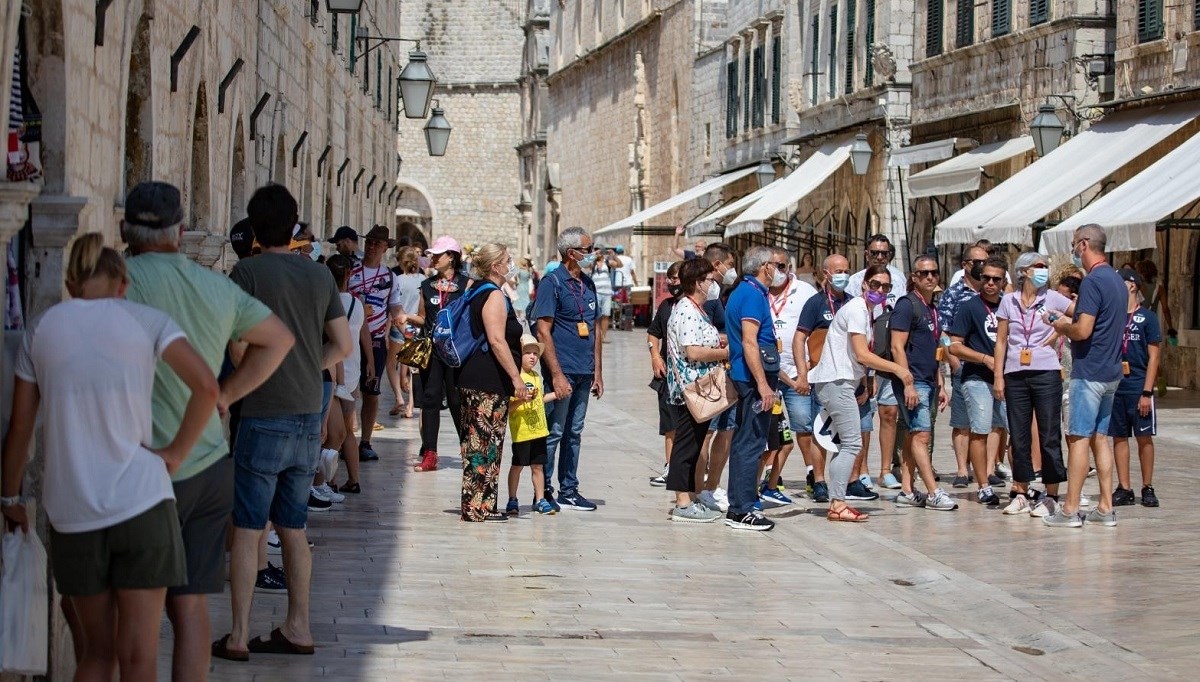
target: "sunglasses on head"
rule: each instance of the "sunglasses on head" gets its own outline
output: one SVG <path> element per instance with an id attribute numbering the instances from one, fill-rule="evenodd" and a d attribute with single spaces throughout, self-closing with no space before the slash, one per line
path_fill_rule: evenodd
<path id="1" fill-rule="evenodd" d="M 1005 280 L 1005 276 L 993 276 L 981 275 L 980 280 L 985 283 L 1001 283 Z"/>
<path id="2" fill-rule="evenodd" d="M 940 276 L 940 272 L 935 269 L 930 270 L 918 270 L 913 272 L 918 277 L 936 277 Z"/>
<path id="3" fill-rule="evenodd" d="M 883 282 L 876 280 L 868 280 L 867 283 L 868 288 L 873 291 L 881 290 L 886 293 L 892 291 L 892 284 Z"/>

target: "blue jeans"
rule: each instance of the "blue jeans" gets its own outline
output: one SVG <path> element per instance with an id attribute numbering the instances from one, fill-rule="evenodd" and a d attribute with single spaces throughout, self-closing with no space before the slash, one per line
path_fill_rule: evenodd
<path id="1" fill-rule="evenodd" d="M 557 451 L 559 492 L 568 495 L 576 493 L 578 486 L 577 471 L 583 430 L 594 374 L 566 374 L 566 378 L 572 389 L 570 397 L 546 404 L 546 409 L 549 432 L 546 445 L 547 459 L 544 469 L 546 496 L 554 492 L 553 479 Z"/>
<path id="2" fill-rule="evenodd" d="M 1071 379 L 1069 383 L 1069 394 L 1070 410 L 1068 418 L 1067 435 L 1077 437 L 1090 437 L 1095 434 L 1108 435 L 1114 399 L 1120 381 L 1100 382 L 1081 379 Z"/>
<path id="3" fill-rule="evenodd" d="M 757 478 L 759 461 L 767 446 L 767 435 L 771 414 L 770 410 L 759 412 L 753 409 L 752 403 L 760 398 L 756 386 L 748 382 L 734 381 L 739 398 L 737 405 L 738 426 L 732 437 L 728 466 L 729 472 L 729 512 L 739 516 L 749 513 L 758 497 Z M 768 384 L 774 388 L 777 377 L 768 377 Z"/>
<path id="4" fill-rule="evenodd" d="M 256 530 L 264 529 L 268 519 L 279 528 L 302 529 L 306 524 L 309 491 L 320 454 L 321 413 L 276 417 L 242 417 L 233 453 L 235 469 L 233 522 L 235 527 Z"/>

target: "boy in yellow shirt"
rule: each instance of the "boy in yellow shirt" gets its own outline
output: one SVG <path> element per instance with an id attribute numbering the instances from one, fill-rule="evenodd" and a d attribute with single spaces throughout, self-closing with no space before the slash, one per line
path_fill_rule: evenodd
<path id="1" fill-rule="evenodd" d="M 534 500 L 532 511 L 541 514 L 555 514 L 559 509 L 558 505 L 544 497 L 544 480 L 543 467 L 547 459 L 547 438 L 549 433 L 544 404 L 555 400 L 555 393 L 543 393 L 542 379 L 535 369 L 545 348 L 533 335 L 526 334 L 521 337 L 522 357 L 522 377 L 529 391 L 530 399 L 526 401 L 511 399 L 509 418 L 513 456 L 508 476 L 508 487 L 509 497 L 505 512 L 511 516 L 517 516 L 519 512 L 517 489 L 522 469 L 529 466 L 534 490 Z"/>

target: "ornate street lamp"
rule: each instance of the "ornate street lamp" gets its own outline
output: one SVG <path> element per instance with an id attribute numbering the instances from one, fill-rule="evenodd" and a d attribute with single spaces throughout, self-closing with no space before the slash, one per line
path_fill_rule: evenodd
<path id="1" fill-rule="evenodd" d="M 359 14 L 364 0 L 326 0 L 327 8 L 330 13 L 337 14 Z"/>
<path id="2" fill-rule="evenodd" d="M 429 154 L 437 157 L 444 156 L 448 145 L 448 140 L 452 129 L 444 114 L 444 110 L 435 102 L 429 120 L 424 128 Z"/>
<path id="3" fill-rule="evenodd" d="M 409 52 L 409 61 L 399 76 L 399 81 L 405 116 L 410 119 L 420 119 L 428 117 L 436 78 L 427 63 L 427 55 L 418 49 Z"/>
<path id="4" fill-rule="evenodd" d="M 776 176 L 775 170 L 769 159 L 764 158 L 760 163 L 754 174 L 757 180 L 760 189 L 766 186 L 775 180 Z"/>
<path id="5" fill-rule="evenodd" d="M 1052 152 L 1059 146 L 1066 126 L 1057 115 L 1054 105 L 1047 103 L 1040 106 L 1037 115 L 1030 126 L 1030 131 L 1038 156 L 1043 157 Z"/>
<path id="6" fill-rule="evenodd" d="M 850 150 L 851 163 L 855 174 L 861 176 L 866 175 L 873 152 L 865 133 L 858 133 Z"/>

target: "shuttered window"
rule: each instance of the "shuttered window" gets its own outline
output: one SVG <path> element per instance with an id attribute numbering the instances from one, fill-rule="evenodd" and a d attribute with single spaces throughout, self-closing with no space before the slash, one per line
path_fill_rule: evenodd
<path id="1" fill-rule="evenodd" d="M 331 14 L 331 42 L 330 44 L 332 51 L 336 53 L 339 39 L 339 23 L 337 14 Z"/>
<path id="2" fill-rule="evenodd" d="M 356 42 L 355 38 L 357 27 L 357 15 L 351 15 L 349 29 L 348 70 L 353 73 L 355 71 L 357 63 L 356 46 Z"/>
<path id="3" fill-rule="evenodd" d="M 1194 28 L 1200 31 L 1200 0 L 1196 0 L 1194 10 Z"/>
<path id="4" fill-rule="evenodd" d="M 993 0 L 992 7 L 992 37 L 998 37 L 1011 33 L 1011 0 Z"/>
<path id="5" fill-rule="evenodd" d="M 866 14 L 865 21 L 865 52 L 864 69 L 865 73 L 864 84 L 867 87 L 872 87 L 874 78 L 873 46 L 875 39 L 875 32 L 876 4 L 875 0 L 865 0 L 865 7 Z"/>
<path id="6" fill-rule="evenodd" d="M 1137 22 L 1139 42 L 1146 42 L 1161 39 L 1163 35 L 1163 0 L 1137 0 L 1138 4 Z"/>
<path id="7" fill-rule="evenodd" d="M 751 126 L 752 107 L 751 90 L 752 86 L 751 73 L 751 54 L 748 50 L 744 58 L 743 69 L 743 101 L 744 105 L 743 122 L 743 130 L 748 131 Z"/>
<path id="8" fill-rule="evenodd" d="M 846 39 L 844 73 L 844 94 L 851 94 L 855 89 L 855 70 L 856 32 L 857 9 L 855 0 L 848 0 L 846 4 Z"/>
<path id="9" fill-rule="evenodd" d="M 957 0 L 956 21 L 956 47 L 961 48 L 973 44 L 974 40 L 974 0 Z"/>
<path id="10" fill-rule="evenodd" d="M 764 53 L 764 45 L 758 45 L 754 51 L 754 81 L 753 104 L 753 127 L 758 128 L 762 127 L 765 123 L 766 85 L 766 77 Z"/>
<path id="11" fill-rule="evenodd" d="M 1048 22 L 1050 15 L 1050 0 L 1030 0 L 1030 26 L 1037 25 Z"/>
<path id="12" fill-rule="evenodd" d="M 819 15 L 813 15 L 811 25 L 812 45 L 810 69 L 812 79 L 811 92 L 811 105 L 817 105 L 819 98 L 819 73 L 820 60 L 819 53 L 820 19 Z"/>
<path id="13" fill-rule="evenodd" d="M 927 0 L 926 41 L 926 56 L 930 57 L 943 54 L 944 0 Z"/>
<path id="14" fill-rule="evenodd" d="M 777 124 L 782 121 L 781 100 L 782 58 L 782 40 L 780 35 L 773 36 L 772 48 L 771 91 L 771 117 L 772 123 Z"/>
<path id="15" fill-rule="evenodd" d="M 838 61 L 838 21 L 838 8 L 834 4 L 829 11 L 829 42 L 828 65 L 828 94 L 831 99 L 837 96 L 838 92 L 838 83 L 836 66 Z"/>
<path id="16" fill-rule="evenodd" d="M 738 112 L 739 108 L 738 93 L 738 63 L 736 58 L 727 63 L 726 86 L 726 138 L 733 138 L 737 133 Z"/>

